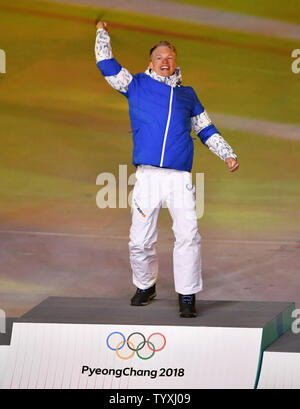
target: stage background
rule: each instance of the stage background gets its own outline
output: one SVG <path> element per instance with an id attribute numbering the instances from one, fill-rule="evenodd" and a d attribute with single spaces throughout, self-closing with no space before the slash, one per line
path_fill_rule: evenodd
<path id="1" fill-rule="evenodd" d="M 192 6 L 207 6 L 217 13 L 215 23 L 185 21 L 173 10 L 181 2 L 161 3 L 170 13 L 169 18 L 161 18 L 145 12 L 103 8 L 94 5 L 36 1 L 21 0 L 16 3 L 0 0 L 0 48 L 6 52 L 6 74 L 0 74 L 0 181 L 0 307 L 9 317 L 18 316 L 49 296 L 131 297 L 133 290 L 128 255 L 128 233 L 130 225 L 130 209 L 99 209 L 96 204 L 96 177 L 103 172 L 111 172 L 118 178 L 119 164 L 128 164 L 128 177 L 135 170 L 131 163 L 132 140 L 126 99 L 110 88 L 96 67 L 94 53 L 95 30 L 94 21 L 98 14 L 106 12 L 104 18 L 109 24 L 114 56 L 133 73 L 142 72 L 147 68 L 149 49 L 162 38 L 175 43 L 183 76 L 183 84 L 193 86 L 216 126 L 238 154 L 241 169 L 231 175 L 222 161 L 196 140 L 193 173 L 203 172 L 205 176 L 205 213 L 198 223 L 202 238 L 204 291 L 198 296 L 204 299 L 294 301 L 300 306 L 298 265 L 300 250 L 299 229 L 300 75 L 292 72 L 292 50 L 299 48 L 300 2 L 258 1 L 190 1 Z M 170 217 L 166 209 L 160 214 L 158 250 L 160 265 L 158 292 L 160 298 L 175 298 L 172 273 L 172 255 L 173 237 Z M 235 24 L 240 20 L 235 15 L 230 28 L 221 26 L 217 23 L 220 10 L 229 13 L 241 13 L 259 18 L 268 18 L 270 31 L 262 34 L 259 19 L 252 32 Z M 288 36 L 285 27 L 295 28 L 295 37 Z M 223 23 L 231 16 L 224 13 Z"/>

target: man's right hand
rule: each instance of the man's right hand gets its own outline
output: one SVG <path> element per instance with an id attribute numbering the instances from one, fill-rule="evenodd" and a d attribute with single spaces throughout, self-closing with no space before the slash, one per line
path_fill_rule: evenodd
<path id="1" fill-rule="evenodd" d="M 107 23 L 103 21 L 99 21 L 98 23 L 97 21 L 96 27 L 97 31 L 99 29 L 106 29 L 104 30 L 108 31 L 107 28 Z"/>

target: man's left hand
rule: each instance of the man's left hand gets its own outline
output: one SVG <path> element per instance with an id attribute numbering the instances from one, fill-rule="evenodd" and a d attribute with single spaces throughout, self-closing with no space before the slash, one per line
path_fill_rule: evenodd
<path id="1" fill-rule="evenodd" d="M 226 163 L 228 167 L 230 172 L 233 172 L 239 168 L 239 165 L 237 161 L 233 158 L 229 158 L 231 157 L 225 159 L 225 163 Z"/>

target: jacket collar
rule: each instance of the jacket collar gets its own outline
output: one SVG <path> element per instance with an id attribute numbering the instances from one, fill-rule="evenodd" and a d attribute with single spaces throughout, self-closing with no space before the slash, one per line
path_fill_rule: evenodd
<path id="1" fill-rule="evenodd" d="M 154 79 L 156 80 L 172 87 L 180 86 L 182 81 L 181 70 L 180 72 L 180 67 L 177 67 L 172 75 L 168 77 L 161 76 L 159 75 L 153 70 L 148 67 L 145 72 L 146 74 L 150 76 Z"/>

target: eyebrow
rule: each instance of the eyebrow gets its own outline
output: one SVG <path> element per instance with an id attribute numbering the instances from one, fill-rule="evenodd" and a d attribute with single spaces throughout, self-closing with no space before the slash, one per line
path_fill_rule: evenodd
<path id="1" fill-rule="evenodd" d="M 156 57 L 161 56 L 163 55 L 161 54 L 157 54 Z M 169 52 L 168 56 L 172 56 L 172 57 L 174 56 L 170 53 Z"/>

